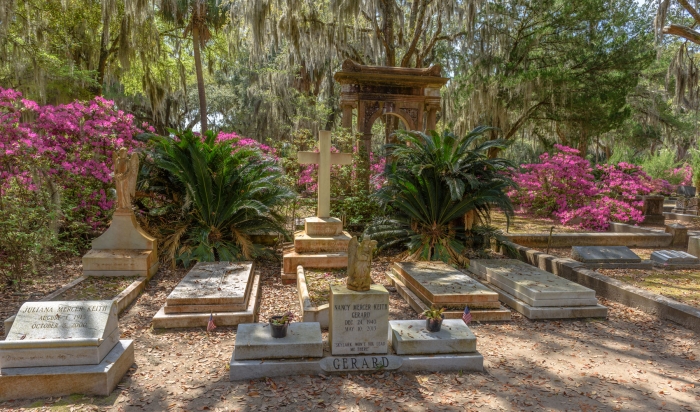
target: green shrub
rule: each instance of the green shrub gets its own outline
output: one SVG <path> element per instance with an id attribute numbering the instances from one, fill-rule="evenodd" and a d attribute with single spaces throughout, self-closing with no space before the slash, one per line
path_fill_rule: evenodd
<path id="1" fill-rule="evenodd" d="M 48 194 L 41 190 L 28 190 L 25 185 L 14 181 L 7 185 L 4 193 L 0 193 L 0 277 L 5 285 L 19 289 L 28 276 L 38 273 L 39 265 L 52 259 L 52 249 L 57 243 L 57 238 L 52 226 L 54 215 L 49 207 L 45 206 L 51 204 Z"/>

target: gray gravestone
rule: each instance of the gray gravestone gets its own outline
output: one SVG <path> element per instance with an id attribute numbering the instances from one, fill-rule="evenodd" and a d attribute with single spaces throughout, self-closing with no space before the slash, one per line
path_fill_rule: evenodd
<path id="1" fill-rule="evenodd" d="M 682 196 L 690 197 L 694 197 L 696 193 L 696 188 L 692 186 L 688 186 L 680 185 L 682 186 L 678 186 L 677 193 Z"/>
<path id="2" fill-rule="evenodd" d="M 426 320 L 400 320 L 390 321 L 392 346 L 398 355 L 438 354 L 463 353 L 476 352 L 476 337 L 462 319 L 444 319 L 440 331 L 436 332 L 428 332 L 425 328 Z"/>
<path id="3" fill-rule="evenodd" d="M 654 251 L 651 255 L 651 260 L 657 263 L 664 265 L 683 265 L 687 264 L 691 265 L 700 263 L 700 259 L 697 257 L 690 254 L 682 251 L 668 250 L 662 250 L 660 251 Z"/>
<path id="4" fill-rule="evenodd" d="M 99 364 L 102 360 L 119 341 L 120 333 L 118 327 L 117 306 L 113 300 L 104 301 L 67 301 L 45 302 L 26 302 L 19 310 L 5 341 L 0 341 L 0 368 L 56 366 L 65 366 Z"/>
<path id="5" fill-rule="evenodd" d="M 641 258 L 632 251 L 627 246 L 572 246 L 572 258 L 583 263 L 641 263 Z"/>
<path id="6" fill-rule="evenodd" d="M 273 338 L 270 331 L 271 325 L 262 323 L 244 324 L 238 325 L 235 341 L 234 360 L 302 358 L 323 357 L 323 344 L 320 324 L 316 322 L 293 322 L 288 325 L 288 330 L 286 338 Z"/>
<path id="7" fill-rule="evenodd" d="M 330 315 L 329 336 L 329 343 L 332 355 L 347 355 L 386 354 L 388 350 L 387 342 L 388 338 L 388 315 L 389 293 L 382 285 L 372 284 L 369 291 L 354 291 L 349 289 L 344 285 L 331 285 L 331 292 L 329 302 Z"/>

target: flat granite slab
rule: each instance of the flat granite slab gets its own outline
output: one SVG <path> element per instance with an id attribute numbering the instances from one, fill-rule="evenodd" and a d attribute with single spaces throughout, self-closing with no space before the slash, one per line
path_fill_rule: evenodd
<path id="1" fill-rule="evenodd" d="M 318 359 L 269 360 L 262 362 L 258 360 L 249 360 L 239 361 L 234 359 L 236 353 L 231 357 L 229 377 L 231 381 L 256 379 L 266 377 L 275 377 L 301 375 L 364 373 L 369 373 L 390 370 L 401 372 L 445 372 L 452 371 L 467 372 L 474 371 L 479 372 L 483 371 L 483 356 L 477 352 L 463 354 L 409 355 L 378 355 L 356 356 L 329 356 Z"/>
<path id="2" fill-rule="evenodd" d="M 577 305 L 586 306 L 595 299 L 595 291 L 515 259 L 472 259 L 469 270 L 485 279 L 493 286 L 510 291 L 518 299 L 530 302 L 538 302 L 555 306 L 572 306 Z"/>
<path id="3" fill-rule="evenodd" d="M 427 299 L 426 304 L 436 306 L 467 305 L 471 308 L 489 308 L 496 309 L 500 307 L 497 294 L 466 274 L 442 262 L 395 262 L 392 269 L 405 283 L 407 287 Z"/>
<path id="4" fill-rule="evenodd" d="M 236 360 L 301 358 L 314 357 L 323 357 L 323 344 L 320 326 L 319 322 L 293 322 L 288 325 L 287 337 L 274 339 L 271 335 L 271 326 L 267 323 L 239 324 L 236 332 L 234 358 Z"/>
<path id="5" fill-rule="evenodd" d="M 245 311 L 235 312 L 213 312 L 214 321 L 217 326 L 235 326 L 242 323 L 253 323 L 257 321 L 261 294 L 260 288 L 261 284 L 260 279 L 260 274 L 255 274 L 253 280 L 247 306 Z M 152 324 L 153 328 L 183 328 L 207 326 L 210 315 L 210 313 L 165 313 L 165 306 L 163 306 L 152 319 Z"/>
<path id="6" fill-rule="evenodd" d="M 503 290 L 493 285 L 490 286 L 499 293 L 500 299 L 510 307 L 522 314 L 529 319 L 534 320 L 557 319 L 595 318 L 603 318 L 607 317 L 607 307 L 598 304 L 590 306 L 572 306 L 550 307 L 536 307 L 529 305 Z"/>
<path id="7" fill-rule="evenodd" d="M 572 246 L 572 256 L 574 260 L 584 263 L 641 263 L 642 259 L 626 246 Z"/>
<path id="8" fill-rule="evenodd" d="M 651 256 L 651 260 L 656 264 L 663 265 L 691 265 L 700 264 L 700 259 L 693 255 L 686 252 L 673 250 L 661 250 L 652 252 Z"/>
<path id="9" fill-rule="evenodd" d="M 384 274 L 388 282 L 395 287 L 400 296 L 419 314 L 430 308 L 424 302 L 426 299 L 410 290 L 403 282 L 399 275 L 391 271 L 389 271 Z M 511 311 L 501 305 L 498 309 L 470 309 L 472 314 L 472 321 L 511 321 Z M 463 314 L 463 308 L 456 310 L 449 309 L 442 313 L 446 319 L 461 319 Z"/>
<path id="10" fill-rule="evenodd" d="M 52 397 L 75 394 L 107 396 L 111 393 L 134 362 L 134 346 L 132 340 L 120 340 L 99 365 L 63 366 L 19 368 L 8 368 L 0 371 L 0 401 L 15 399 L 26 399 Z"/>
<path id="11" fill-rule="evenodd" d="M 246 304 L 246 298 L 251 284 L 254 267 L 253 262 L 199 262 L 194 266 L 169 295 L 166 300 L 167 306 L 186 305 L 221 305 Z"/>
<path id="12" fill-rule="evenodd" d="M 444 319 L 440 332 L 427 332 L 425 320 L 396 320 L 388 321 L 391 335 L 391 344 L 397 355 L 425 355 L 436 354 L 467 353 L 476 351 L 476 337 L 462 319 Z"/>

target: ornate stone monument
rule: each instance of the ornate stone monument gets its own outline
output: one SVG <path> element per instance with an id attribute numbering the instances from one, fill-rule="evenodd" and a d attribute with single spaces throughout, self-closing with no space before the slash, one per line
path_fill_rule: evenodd
<path id="1" fill-rule="evenodd" d="M 295 283 L 297 275 L 297 265 L 312 268 L 340 268 L 347 267 L 348 263 L 347 251 L 351 236 L 343 230 L 341 220 L 330 216 L 330 173 L 332 164 L 347 165 L 352 163 L 352 155 L 343 153 L 331 153 L 330 131 L 319 131 L 319 152 L 298 152 L 298 159 L 301 164 L 318 164 L 318 194 L 317 213 L 315 217 L 309 217 L 305 219 L 305 230 L 294 234 L 294 249 L 286 251 L 283 258 L 283 270 L 282 277 L 283 283 Z"/>
<path id="2" fill-rule="evenodd" d="M 348 252 L 348 265 L 346 285 L 348 289 L 356 291 L 366 291 L 370 290 L 371 280 L 370 271 L 371 273 L 371 264 L 373 252 L 377 245 L 376 241 L 365 238 L 361 243 L 354 237 L 350 240 Z"/>
<path id="3" fill-rule="evenodd" d="M 136 183 L 139 167 L 139 160 L 136 154 L 128 155 L 126 148 L 121 148 L 113 154 L 113 163 L 114 177 L 117 195 L 117 206 L 110 226 L 106 232 L 92 242 L 92 248 L 83 258 L 83 274 L 91 276 L 146 276 L 150 278 L 158 269 L 157 247 L 157 241 L 142 230 L 136 220 L 132 207 L 132 198 L 135 194 Z"/>

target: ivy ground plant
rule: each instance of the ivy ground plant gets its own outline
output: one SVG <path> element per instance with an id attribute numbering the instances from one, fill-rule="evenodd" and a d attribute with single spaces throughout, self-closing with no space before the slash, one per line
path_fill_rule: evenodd
<path id="1" fill-rule="evenodd" d="M 285 233 L 283 227 L 284 217 L 275 211 L 284 202 L 292 197 L 292 191 L 281 184 L 282 170 L 274 160 L 252 145 L 238 145 L 226 140 L 217 140 L 213 133 L 207 132 L 202 138 L 189 131 L 178 134 L 172 131 L 175 137 L 153 137 L 154 146 L 149 158 L 145 191 L 149 196 L 141 202 L 150 206 L 148 213 L 149 228 L 156 227 L 161 239 L 165 258 L 173 264 L 178 262 L 187 267 L 192 261 L 234 261 L 242 259 L 252 259 L 266 252 L 263 247 L 252 242 L 250 235 L 261 232 Z"/>
<path id="2" fill-rule="evenodd" d="M 398 132 L 397 137 L 400 144 L 387 146 L 388 151 L 395 160 L 387 169 L 386 184 L 375 194 L 388 217 L 379 218 L 366 230 L 366 234 L 379 242 L 381 249 L 397 245 L 407 248 L 411 259 L 448 261 L 466 265 L 464 254 L 467 245 L 473 241 L 475 234 L 497 236 L 497 232 L 483 226 L 488 222 L 491 208 L 498 207 L 510 217 L 514 211 L 506 192 L 515 185 L 510 177 L 511 164 L 504 159 L 488 157 L 489 148 L 506 148 L 506 142 L 499 140 L 488 140 L 482 143 L 480 139 L 489 128 L 480 126 L 461 138 L 448 131 L 442 133 Z M 466 230 L 464 225 L 454 224 L 470 212 L 476 214 L 482 228 Z"/>

